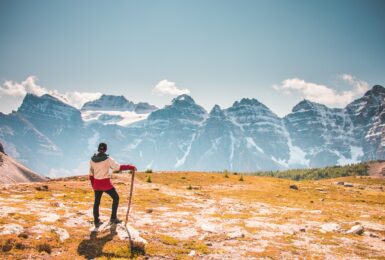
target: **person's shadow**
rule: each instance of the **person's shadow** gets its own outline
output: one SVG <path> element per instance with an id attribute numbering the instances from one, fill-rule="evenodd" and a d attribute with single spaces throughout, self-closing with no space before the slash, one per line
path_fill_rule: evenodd
<path id="1" fill-rule="evenodd" d="M 103 252 L 103 248 L 106 243 L 112 240 L 117 233 L 116 230 L 117 226 L 113 224 L 110 228 L 110 233 L 105 236 L 97 238 L 97 232 L 93 231 L 90 234 L 90 238 L 82 241 L 79 245 L 77 251 L 80 256 L 83 256 L 88 259 L 93 259 L 99 257 L 107 257 L 107 259 L 116 257 L 117 258 L 122 257 L 111 253 L 107 253 Z M 138 255 L 145 255 L 145 250 L 143 245 L 137 244 L 133 241 L 130 232 L 125 225 L 125 229 L 128 235 L 129 244 L 128 244 L 130 252 L 130 257 L 133 258 Z"/>
<path id="2" fill-rule="evenodd" d="M 102 237 L 97 237 L 98 232 L 92 231 L 90 234 L 90 238 L 82 241 L 81 242 L 78 247 L 77 251 L 79 255 L 83 256 L 88 259 L 93 259 L 99 257 L 107 257 L 108 259 L 114 257 L 118 257 L 114 255 L 116 254 L 111 253 L 107 253 L 103 252 L 103 248 L 106 243 L 112 240 L 117 233 L 116 230 L 116 225 L 112 225 L 110 228 L 110 233 Z"/>

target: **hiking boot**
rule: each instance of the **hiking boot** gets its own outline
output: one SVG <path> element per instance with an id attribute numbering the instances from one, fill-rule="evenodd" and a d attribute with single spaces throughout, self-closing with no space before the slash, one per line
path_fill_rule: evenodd
<path id="1" fill-rule="evenodd" d="M 110 224 L 118 224 L 122 222 L 123 221 L 116 218 L 115 219 L 111 219 L 110 222 Z"/>
<path id="2" fill-rule="evenodd" d="M 100 227 L 103 223 L 104 222 L 99 221 L 94 223 L 95 227 L 96 228 Z"/>

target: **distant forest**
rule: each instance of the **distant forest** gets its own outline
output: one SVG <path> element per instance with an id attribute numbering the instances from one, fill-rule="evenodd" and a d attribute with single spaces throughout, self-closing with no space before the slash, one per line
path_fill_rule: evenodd
<path id="1" fill-rule="evenodd" d="M 335 178 L 349 176 L 367 176 L 370 162 L 362 162 L 364 163 L 351 164 L 343 166 L 333 166 L 321 168 L 299 169 L 292 169 L 281 171 L 266 171 L 247 173 L 241 173 L 245 175 L 260 176 L 267 176 L 287 179 L 298 180 L 315 180 L 329 178 Z M 226 170 L 225 173 L 229 173 Z M 237 172 L 232 174 L 238 174 Z"/>

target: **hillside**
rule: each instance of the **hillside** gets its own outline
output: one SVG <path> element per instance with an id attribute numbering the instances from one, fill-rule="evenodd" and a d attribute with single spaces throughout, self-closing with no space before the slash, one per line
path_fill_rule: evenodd
<path id="1" fill-rule="evenodd" d="M 80 259 L 85 258 L 116 259 L 136 256 L 140 259 L 148 257 L 152 259 L 187 259 L 191 258 L 228 259 L 277 258 L 308 258 L 383 259 L 385 252 L 385 179 L 367 176 L 347 177 L 332 179 L 295 181 L 277 178 L 196 172 L 163 172 L 159 173 L 137 173 L 130 223 L 148 243 L 144 248 L 135 244 L 132 254 L 124 230 L 120 225 L 114 230 L 94 236 L 90 234 L 92 215 L 93 194 L 86 176 L 52 180 L 48 182 L 3 186 L 0 190 L 0 258 L 5 259 Z M 115 175 L 113 181 L 120 195 L 119 217 L 124 219 L 130 176 L 125 174 Z M 102 220 L 107 221 L 110 210 L 111 200 L 104 194 L 101 207 Z"/>
<path id="2" fill-rule="evenodd" d="M 17 183 L 30 182 L 38 182 L 45 181 L 46 178 L 34 172 L 18 162 L 11 157 L 1 152 L 0 153 L 0 183 L 5 184 Z"/>

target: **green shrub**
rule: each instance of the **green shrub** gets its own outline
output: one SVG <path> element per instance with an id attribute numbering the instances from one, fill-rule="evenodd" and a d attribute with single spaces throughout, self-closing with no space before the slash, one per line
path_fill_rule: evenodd
<path id="1" fill-rule="evenodd" d="M 152 169 L 147 169 L 146 168 L 145 173 L 152 173 Z"/>
<path id="2" fill-rule="evenodd" d="M 148 183 L 152 183 L 152 180 L 150 175 L 148 175 L 146 179 L 147 184 Z"/>
<path id="3" fill-rule="evenodd" d="M 261 176 L 267 176 L 288 179 L 296 180 L 296 181 L 305 179 L 306 180 L 316 180 L 328 178 L 334 178 L 350 176 L 364 176 L 368 175 L 368 167 L 369 169 L 368 163 L 359 163 L 357 164 L 353 164 L 342 166 L 332 166 L 321 168 L 297 169 L 291 169 L 283 171 L 268 171 L 251 173 L 250 175 Z"/>
<path id="4" fill-rule="evenodd" d="M 51 254 L 52 250 L 52 248 L 50 244 L 46 243 L 42 243 L 42 244 L 37 245 L 37 250 L 40 252 L 44 252 L 42 251 L 49 253 L 47 254 Z"/>

